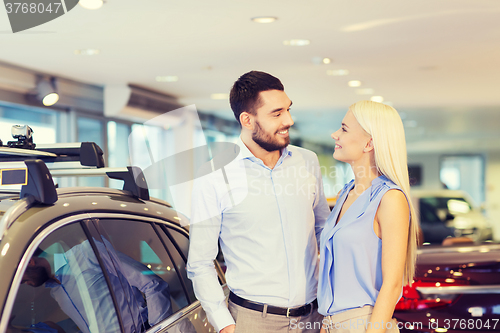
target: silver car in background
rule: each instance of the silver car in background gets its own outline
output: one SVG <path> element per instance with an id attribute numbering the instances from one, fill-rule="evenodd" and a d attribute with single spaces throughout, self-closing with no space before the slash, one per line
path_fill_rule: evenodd
<path id="1" fill-rule="evenodd" d="M 447 238 L 446 233 L 450 233 L 449 237 L 469 237 L 475 242 L 479 242 L 492 239 L 492 227 L 490 221 L 484 216 L 480 207 L 474 203 L 473 199 L 465 191 L 441 189 L 443 190 L 412 190 L 411 195 L 414 204 L 418 211 L 421 212 L 421 223 L 425 239 L 426 227 L 433 228 L 435 234 L 440 233 L 439 237 Z M 425 216 L 437 216 L 438 219 L 432 218 L 425 219 Z M 434 235 L 427 235 L 428 238 Z"/>

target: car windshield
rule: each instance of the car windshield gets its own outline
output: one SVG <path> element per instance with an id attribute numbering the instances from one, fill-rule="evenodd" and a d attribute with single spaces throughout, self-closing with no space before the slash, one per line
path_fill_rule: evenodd
<path id="1" fill-rule="evenodd" d="M 421 198 L 421 202 L 423 202 L 432 206 L 438 211 L 443 210 L 447 210 L 449 213 L 454 214 L 467 213 L 471 211 L 472 209 L 471 205 L 463 198 L 457 197 L 428 197 L 424 198 Z"/>

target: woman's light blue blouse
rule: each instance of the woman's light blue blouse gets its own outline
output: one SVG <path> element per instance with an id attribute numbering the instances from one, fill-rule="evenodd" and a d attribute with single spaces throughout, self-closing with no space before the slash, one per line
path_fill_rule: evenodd
<path id="1" fill-rule="evenodd" d="M 350 190 L 354 187 L 354 180 L 347 184 L 340 193 L 336 204 L 327 221 L 320 239 L 320 274 L 318 288 L 319 313 L 323 315 L 332 315 L 349 309 L 361 307 L 365 305 L 374 305 L 382 284 L 382 274 L 381 263 L 382 241 L 375 233 L 373 226 L 374 218 L 383 195 L 390 189 L 402 189 L 386 177 L 382 175 L 372 181 L 372 185 L 359 196 L 345 212 L 336 225 L 337 218 Z"/>

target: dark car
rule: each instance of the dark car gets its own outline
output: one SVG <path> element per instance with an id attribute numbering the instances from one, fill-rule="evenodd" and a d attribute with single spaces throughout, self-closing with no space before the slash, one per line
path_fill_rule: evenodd
<path id="1" fill-rule="evenodd" d="M 71 153 L 59 151 L 48 152 L 17 150 L 1 147 L 0 152 L 0 235 L 0 332 L 214 332 L 193 292 L 191 281 L 187 277 L 185 267 L 189 243 L 188 232 L 181 224 L 185 225 L 186 218 L 174 210 L 168 203 L 150 197 L 145 182 L 141 184 L 135 168 L 124 168 L 120 170 L 83 166 L 77 173 L 101 174 L 124 181 L 124 190 L 83 187 L 55 188 L 51 173 L 63 176 L 64 170 L 49 171 L 42 160 L 33 160 L 32 157 L 69 161 Z M 84 161 L 83 145 L 78 148 L 78 159 Z M 98 153 L 100 149 L 92 144 L 86 146 Z M 219 268 L 219 280 L 224 284 L 224 277 Z M 18 185 L 20 192 L 14 189 Z M 90 159 L 101 159 L 95 156 Z"/>
<path id="2" fill-rule="evenodd" d="M 402 298 L 397 305 L 394 315 L 403 327 L 402 332 L 445 332 L 452 333 L 461 331 L 478 332 L 500 332 L 500 244 L 492 243 L 485 243 L 478 245 L 472 244 L 447 247 L 437 246 L 422 247 L 419 251 L 417 265 L 417 273 L 412 287 L 405 286 Z"/>
<path id="3" fill-rule="evenodd" d="M 420 199 L 418 207 L 419 209 L 420 227 L 422 231 L 424 243 L 435 244 L 441 244 L 443 240 L 449 237 L 455 237 L 456 233 L 455 228 L 451 227 L 446 224 L 446 220 L 443 220 L 437 215 L 435 207 L 426 202 Z"/>

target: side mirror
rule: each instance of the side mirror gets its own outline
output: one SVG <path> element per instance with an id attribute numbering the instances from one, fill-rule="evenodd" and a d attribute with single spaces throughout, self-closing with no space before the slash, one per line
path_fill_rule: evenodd
<path id="1" fill-rule="evenodd" d="M 455 218 L 455 216 L 448 212 L 445 217 L 445 221 L 447 221 L 454 220 Z"/>

